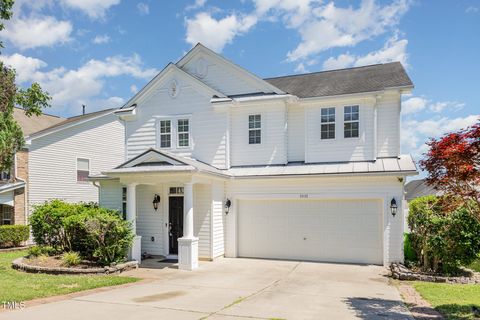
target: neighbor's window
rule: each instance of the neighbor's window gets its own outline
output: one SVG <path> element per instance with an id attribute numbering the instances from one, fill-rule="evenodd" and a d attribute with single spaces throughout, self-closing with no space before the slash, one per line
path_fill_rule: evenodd
<path id="1" fill-rule="evenodd" d="M 160 123 L 160 147 L 163 148 L 170 148 L 171 146 L 171 121 L 169 120 L 161 120 Z"/>
<path id="2" fill-rule="evenodd" d="M 355 106 L 345 106 L 344 109 L 344 137 L 346 138 L 350 138 L 359 137 L 359 106 L 357 105 Z"/>
<path id="3" fill-rule="evenodd" d="M 89 163 L 89 159 L 79 158 L 77 158 L 77 182 L 86 182 L 89 175 L 90 168 Z"/>
<path id="4" fill-rule="evenodd" d="M 255 115 L 249 115 L 249 144 L 260 144 L 261 142 L 261 116 L 262 115 L 259 114 Z"/>
<path id="5" fill-rule="evenodd" d="M 13 219 L 13 208 L 12 206 L 4 205 L 0 205 L 0 224 L 3 225 L 9 225 L 13 224 L 12 217 Z"/>
<path id="6" fill-rule="evenodd" d="M 10 171 L 1 171 L 0 174 L 0 181 L 5 181 L 10 180 Z"/>
<path id="7" fill-rule="evenodd" d="M 329 108 L 322 108 L 321 111 L 321 139 L 335 139 L 335 109 L 336 108 L 333 107 Z"/>
<path id="8" fill-rule="evenodd" d="M 188 147 L 189 145 L 189 120 L 187 119 L 179 119 L 177 128 L 178 130 L 178 146 L 181 147 Z"/>

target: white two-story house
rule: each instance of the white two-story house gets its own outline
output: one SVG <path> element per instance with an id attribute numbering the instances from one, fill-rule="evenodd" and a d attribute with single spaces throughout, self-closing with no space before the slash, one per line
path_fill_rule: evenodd
<path id="1" fill-rule="evenodd" d="M 176 63 L 170 63 L 151 81 L 122 107 L 115 112 L 125 124 L 125 163 L 90 178 L 100 185 L 100 205 L 120 210 L 125 209 L 137 236 L 130 254 L 135 259 L 140 260 L 140 253 L 178 257 L 180 269 L 195 269 L 199 259 L 212 260 L 219 256 L 288 259 L 354 263 L 385 264 L 403 260 L 403 203 L 405 176 L 418 174 L 411 156 L 400 154 L 400 125 L 401 95 L 412 91 L 413 85 L 400 62 L 266 79 L 262 79 L 199 44 Z"/>

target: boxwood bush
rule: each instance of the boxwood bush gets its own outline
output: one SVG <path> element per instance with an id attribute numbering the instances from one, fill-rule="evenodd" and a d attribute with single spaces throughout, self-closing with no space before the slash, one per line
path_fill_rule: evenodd
<path id="1" fill-rule="evenodd" d="M 2 225 L 0 228 L 0 247 L 17 247 L 21 245 L 21 244 L 29 239 L 29 227 L 25 225 Z"/>
<path id="2" fill-rule="evenodd" d="M 41 246 L 50 246 L 61 252 L 77 252 L 84 258 L 105 265 L 119 262 L 124 260 L 127 251 L 133 240 L 133 234 L 130 223 L 123 220 L 118 211 L 103 208 L 91 203 L 70 204 L 59 200 L 54 200 L 34 207 L 34 211 L 30 217 L 30 223 L 35 242 Z"/>
<path id="3" fill-rule="evenodd" d="M 453 211 L 446 212 L 442 206 L 441 199 L 435 196 L 428 196 L 415 199 L 409 205 L 410 210 L 408 218 L 408 223 L 411 231 L 410 238 L 412 246 L 418 259 L 418 265 L 427 271 L 441 272 L 449 274 L 456 273 L 460 266 L 466 266 L 472 263 L 480 252 L 480 224 L 466 207 L 460 207 Z"/>

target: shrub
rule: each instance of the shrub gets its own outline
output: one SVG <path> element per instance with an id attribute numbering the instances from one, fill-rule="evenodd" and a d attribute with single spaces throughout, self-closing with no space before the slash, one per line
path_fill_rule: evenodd
<path id="1" fill-rule="evenodd" d="M 82 260 L 81 259 L 80 255 L 76 252 L 66 252 L 68 253 L 64 253 L 62 257 L 62 261 L 63 265 L 68 266 L 75 266 L 81 263 Z"/>
<path id="2" fill-rule="evenodd" d="M 50 256 L 56 255 L 58 252 L 58 250 L 50 246 L 33 246 L 28 249 L 28 255 L 34 257 L 43 255 Z"/>
<path id="3" fill-rule="evenodd" d="M 440 199 L 434 195 L 414 199 L 409 206 L 410 210 L 408 218 L 408 222 L 411 232 L 410 238 L 412 246 L 419 260 L 419 265 L 425 270 L 442 271 L 446 273 L 452 273 L 459 269 L 457 267 L 468 265 L 473 262 L 480 250 L 480 224 L 470 212 L 465 207 L 461 207 L 451 212 L 443 212 Z"/>
<path id="4" fill-rule="evenodd" d="M 73 251 L 90 260 L 96 261 L 102 265 L 106 265 L 124 260 L 126 252 L 133 240 L 133 234 L 129 222 L 123 220 L 117 211 L 99 207 L 95 204 L 68 204 L 59 200 L 53 200 L 42 205 L 36 206 L 30 220 L 35 241 L 40 245 L 47 245 L 63 252 Z"/>
<path id="5" fill-rule="evenodd" d="M 29 227 L 25 225 L 2 225 L 0 228 L 0 247 L 6 247 L 10 246 L 15 247 L 20 246 L 22 242 L 28 241 L 30 235 L 29 231 Z"/>
<path id="6" fill-rule="evenodd" d="M 404 233 L 404 254 L 405 262 L 408 264 L 415 264 L 418 262 L 418 258 L 416 253 L 413 247 L 412 240 L 412 235 L 408 233 Z"/>

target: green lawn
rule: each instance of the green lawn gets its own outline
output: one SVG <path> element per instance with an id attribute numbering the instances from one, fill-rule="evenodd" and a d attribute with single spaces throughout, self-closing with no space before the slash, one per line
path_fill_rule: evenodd
<path id="1" fill-rule="evenodd" d="M 61 275 L 34 274 L 17 271 L 11 268 L 11 262 L 17 258 L 25 255 L 27 251 L 17 251 L 15 252 L 0 253 L 0 304 L 4 301 L 14 301 L 19 302 L 38 298 L 65 294 L 90 289 L 107 286 L 111 286 L 139 281 L 139 279 L 131 277 L 124 277 L 108 275 L 108 276 L 95 275 L 91 276 Z"/>
<path id="2" fill-rule="evenodd" d="M 447 319 L 479 319 L 474 317 L 472 306 L 475 306 L 480 309 L 480 285 L 468 284 L 469 285 L 435 283 L 423 282 L 412 282 L 413 286 L 420 294 L 423 298 L 430 302 L 433 307 L 445 315 Z"/>

